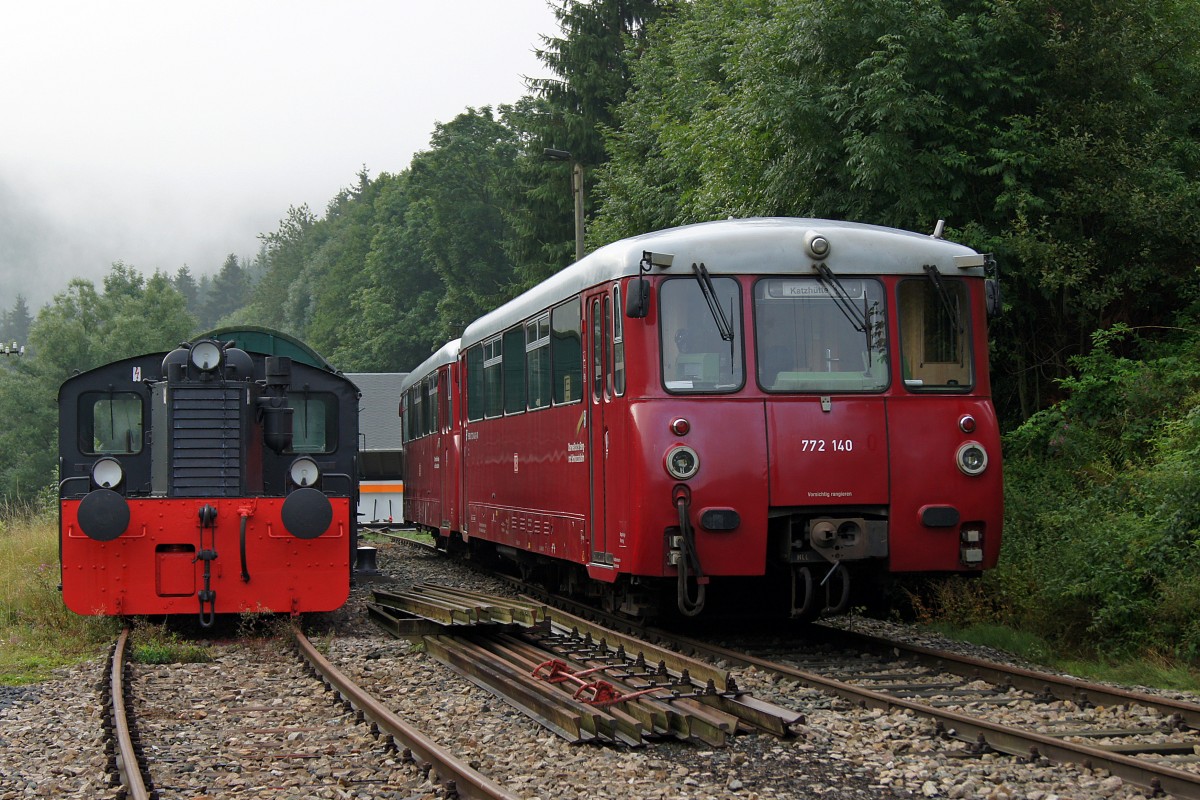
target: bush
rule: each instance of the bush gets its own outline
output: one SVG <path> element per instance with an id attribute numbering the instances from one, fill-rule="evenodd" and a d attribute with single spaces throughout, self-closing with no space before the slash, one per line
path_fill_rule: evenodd
<path id="1" fill-rule="evenodd" d="M 1195 479 L 1200 465 L 1200 359 L 1195 340 L 1178 343 L 1169 351 L 1142 358 L 1113 354 L 1119 344 L 1128 352 L 1151 350 L 1124 328 L 1115 328 L 1096 337 L 1096 348 L 1089 357 L 1076 359 L 1077 377 L 1063 384 L 1071 395 L 1006 436 L 1006 532 L 1000 567 L 985 581 L 998 595 L 995 606 L 1008 610 L 1007 624 L 1030 631 L 1068 648 L 1110 655 L 1165 653 L 1195 661 L 1200 655 L 1200 488 Z"/>

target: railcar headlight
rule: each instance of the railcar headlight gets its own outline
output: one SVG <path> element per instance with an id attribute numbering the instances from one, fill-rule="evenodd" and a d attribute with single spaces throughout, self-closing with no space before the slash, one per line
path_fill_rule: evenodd
<path id="1" fill-rule="evenodd" d="M 669 475 L 678 480 L 687 480 L 694 476 L 698 471 L 700 465 L 699 458 L 695 450 L 685 445 L 677 445 L 666 451 L 665 466 Z"/>
<path id="2" fill-rule="evenodd" d="M 958 468 L 965 474 L 973 476 L 981 474 L 988 466 L 988 454 L 984 447 L 976 442 L 967 442 L 959 447 L 956 456 Z"/>
<path id="3" fill-rule="evenodd" d="M 320 477 L 320 471 L 315 461 L 308 457 L 301 457 L 293 461 L 289 469 L 289 476 L 294 484 L 301 487 L 312 486 L 316 484 Z"/>
<path id="4" fill-rule="evenodd" d="M 101 488 L 113 489 L 121 483 L 124 477 L 122 468 L 119 462 L 113 458 L 106 457 L 96 461 L 92 468 L 91 475 L 94 485 Z"/>
<path id="5" fill-rule="evenodd" d="M 212 340 L 204 340 L 192 346 L 189 357 L 192 365 L 202 372 L 213 372 L 220 368 L 224 354 L 220 346 Z"/>

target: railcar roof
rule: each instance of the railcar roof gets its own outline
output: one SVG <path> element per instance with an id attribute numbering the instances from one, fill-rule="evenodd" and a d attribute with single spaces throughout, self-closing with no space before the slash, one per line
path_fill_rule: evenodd
<path id="1" fill-rule="evenodd" d="M 417 382 L 439 367 L 456 361 L 460 350 L 460 338 L 447 343 L 413 370 L 400 385 L 399 391 L 401 395 Z"/>
<path id="2" fill-rule="evenodd" d="M 830 252 L 823 262 L 837 275 L 882 274 L 924 274 L 923 266 L 932 264 L 945 274 L 983 276 L 983 267 L 958 268 L 954 257 L 977 254 L 966 246 L 914 232 L 860 223 L 800 218 L 755 218 L 709 222 L 677 227 L 620 240 L 600 248 L 502 306 L 468 325 L 460 344 L 466 348 L 589 288 L 622 277 L 637 275 L 644 251 L 673 255 L 673 264 L 666 268 L 655 267 L 651 274 L 692 275 L 692 263 L 704 263 L 711 274 L 815 274 L 812 259 L 805 255 L 805 237 L 811 232 L 824 236 L 830 242 Z"/>

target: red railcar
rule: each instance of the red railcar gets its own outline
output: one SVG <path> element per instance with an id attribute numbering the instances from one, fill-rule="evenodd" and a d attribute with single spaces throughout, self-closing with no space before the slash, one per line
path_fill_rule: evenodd
<path id="1" fill-rule="evenodd" d="M 60 539 L 63 597 L 68 608 L 84 615 L 150 615 L 196 613 L 209 626 L 217 613 L 326 611 L 340 607 L 348 597 L 356 542 L 358 390 L 353 383 L 327 366 L 303 361 L 312 352 L 282 334 L 247 328 L 245 337 L 288 343 L 296 359 L 243 350 L 224 338 L 206 338 L 172 351 L 121 360 L 71 377 L 60 388 Z"/>
<path id="2" fill-rule="evenodd" d="M 459 340 L 445 345 L 408 375 L 401 385 L 401 418 L 406 461 L 404 512 L 406 521 L 446 536 L 460 531 L 461 475 L 460 459 L 462 436 L 459 397 Z"/>
<path id="3" fill-rule="evenodd" d="M 871 588 L 886 573 L 977 573 L 997 563 L 1002 521 L 1000 442 L 987 371 L 987 316 L 998 303 L 990 258 L 938 237 L 867 225 L 807 219 L 747 219 L 685 226 L 611 243 L 470 325 L 454 349 L 411 374 L 406 407 L 434 375 L 452 408 L 439 418 L 437 435 L 456 443 L 453 462 L 437 447 L 422 452 L 409 432 L 409 473 L 460 467 L 457 481 L 444 475 L 440 517 L 421 524 L 509 557 L 566 585 L 585 585 L 627 611 L 652 611 L 666 588 L 683 614 L 696 614 L 708 603 L 748 601 L 761 608 L 774 604 L 801 618 L 845 610 L 861 588 Z"/>

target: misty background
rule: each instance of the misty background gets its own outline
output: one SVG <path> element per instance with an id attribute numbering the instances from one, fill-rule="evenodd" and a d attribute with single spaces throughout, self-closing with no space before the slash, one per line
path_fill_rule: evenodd
<path id="1" fill-rule="evenodd" d="M 513 102 L 525 92 L 525 78 L 545 73 L 535 53 L 543 35 L 558 32 L 547 0 L 444 0 L 438 3 L 355 0 L 336 3 L 272 0 L 169 3 L 127 0 L 100 4 L 70 0 L 7 7 L 0 33 L 0 103 L 5 123 L 0 139 L 0 308 L 8 309 L 22 295 L 34 312 L 76 277 L 98 280 L 118 261 L 147 274 L 159 270 L 172 275 L 185 264 L 196 277 L 215 274 L 230 253 L 248 261 L 260 251 L 259 235 L 274 231 L 292 206 L 308 205 L 317 214 L 365 168 L 371 175 L 405 169 L 414 153 L 427 148 L 433 127 L 470 107 Z"/>

